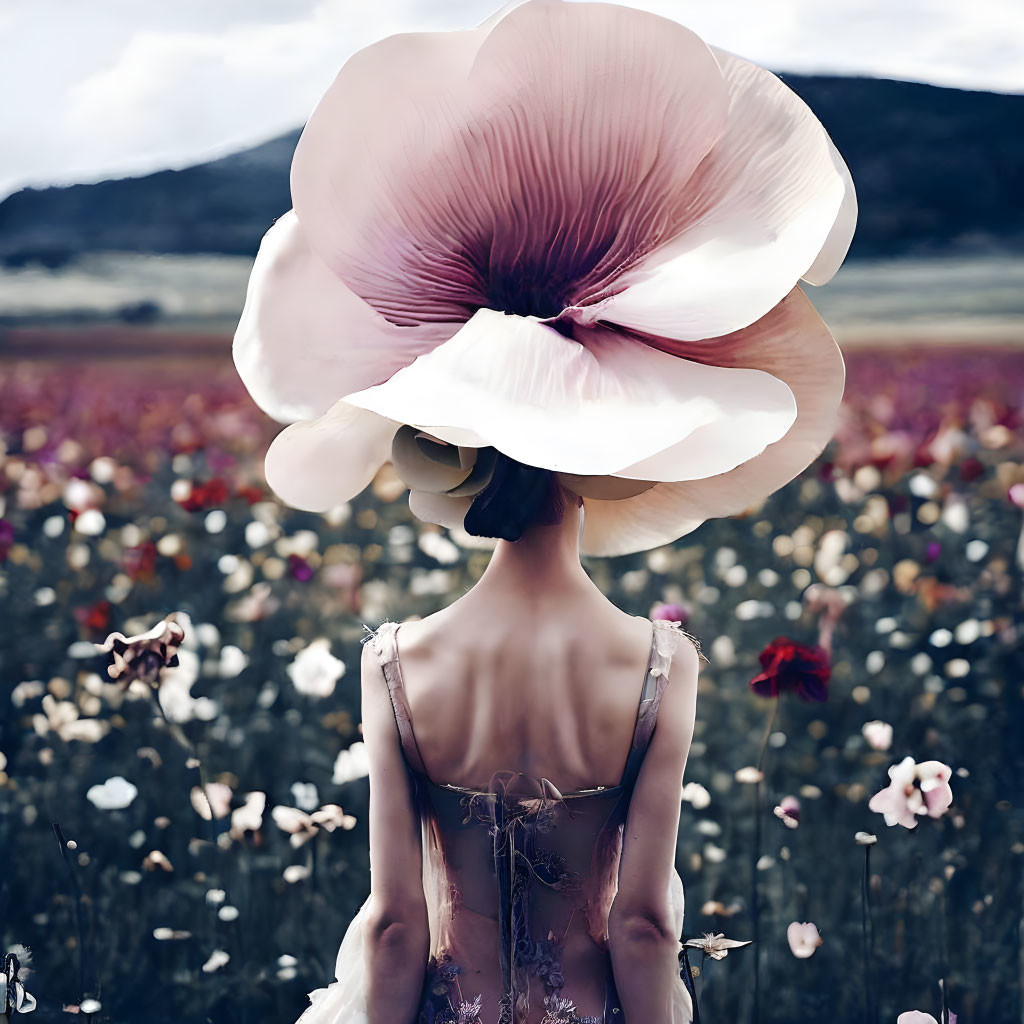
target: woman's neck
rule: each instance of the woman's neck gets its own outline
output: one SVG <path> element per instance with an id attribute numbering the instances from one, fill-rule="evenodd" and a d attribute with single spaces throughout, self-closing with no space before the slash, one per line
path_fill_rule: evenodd
<path id="1" fill-rule="evenodd" d="M 564 598 L 571 594 L 594 590 L 595 586 L 580 563 L 579 542 L 582 508 L 569 499 L 560 523 L 552 525 L 534 525 L 527 529 L 519 540 L 514 542 L 499 540 L 488 566 L 474 589 L 482 596 L 492 591 L 506 598 L 520 596 L 532 600 L 555 595 Z"/>

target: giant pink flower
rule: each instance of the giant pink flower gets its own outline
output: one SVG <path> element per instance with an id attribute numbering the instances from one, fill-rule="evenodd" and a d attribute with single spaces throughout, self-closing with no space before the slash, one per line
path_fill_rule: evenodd
<path id="1" fill-rule="evenodd" d="M 392 455 L 392 442 L 402 424 L 417 430 L 404 441 L 453 445 L 441 485 L 412 484 L 412 511 L 442 525 L 460 525 L 474 498 L 468 480 L 479 449 L 494 448 L 521 462 L 555 471 L 585 502 L 584 552 L 626 553 L 674 540 L 708 518 L 742 511 L 801 472 L 830 438 L 845 376 L 841 354 L 797 282 L 825 283 L 840 266 L 852 236 L 857 208 L 849 173 L 823 128 L 801 100 L 768 71 L 706 44 L 690 30 L 656 15 L 606 4 L 527 0 L 469 31 L 396 35 L 358 52 L 345 64 L 304 127 L 291 167 L 292 204 L 263 239 L 234 343 L 237 370 L 259 406 L 287 426 L 272 443 L 266 463 L 267 482 L 287 503 L 322 511 L 357 494 Z"/>

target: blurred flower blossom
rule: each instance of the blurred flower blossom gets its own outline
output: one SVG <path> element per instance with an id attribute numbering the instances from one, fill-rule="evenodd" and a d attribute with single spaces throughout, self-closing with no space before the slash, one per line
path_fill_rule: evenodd
<path id="1" fill-rule="evenodd" d="M 874 795 L 869 802 L 869 809 L 883 814 L 887 825 L 891 826 L 899 824 L 907 828 L 915 828 L 918 815 L 927 815 L 933 818 L 941 817 L 951 805 L 953 797 L 952 790 L 948 784 L 952 771 L 950 767 L 938 761 L 916 762 L 909 756 L 888 770 L 890 785 Z"/>
<path id="2" fill-rule="evenodd" d="M 330 651 L 330 642 L 325 638 L 317 638 L 300 651 L 286 670 L 296 690 L 304 695 L 323 698 L 332 695 L 337 682 L 345 672 L 345 666 L 343 662 L 332 655 Z"/>
<path id="3" fill-rule="evenodd" d="M 862 734 L 870 747 L 875 750 L 885 751 L 890 748 L 893 736 L 893 728 L 891 724 L 878 720 L 866 722 L 862 727 Z"/>
<path id="4" fill-rule="evenodd" d="M 332 779 L 333 784 L 341 785 L 354 780 L 365 777 L 369 774 L 369 760 L 364 742 L 356 741 L 347 748 L 340 751 L 335 761 Z"/>
<path id="5" fill-rule="evenodd" d="M 935 1017 L 928 1013 L 916 1010 L 902 1012 L 897 1019 L 897 1024 L 940 1024 Z M 956 1024 L 957 1018 L 956 1013 L 948 1012 L 948 1024 Z M 945 1018 L 941 1024 L 946 1024 Z"/>
<path id="6" fill-rule="evenodd" d="M 778 637 L 763 650 L 759 658 L 763 670 L 749 684 L 753 691 L 762 697 L 778 697 L 784 692 L 792 692 L 805 701 L 826 701 L 828 694 L 828 684 L 831 671 L 827 652 L 819 646 L 811 647 L 800 644 L 786 637 Z"/>
<path id="7" fill-rule="evenodd" d="M 876 845 L 878 837 L 873 834 L 863 831 L 858 831 L 854 837 L 856 844 L 862 846 Z"/>
<path id="8" fill-rule="evenodd" d="M 656 620 L 665 620 L 685 625 L 689 619 L 690 615 L 688 609 L 681 604 L 673 603 L 662 603 L 654 606 L 651 611 L 650 618 Z"/>
<path id="9" fill-rule="evenodd" d="M 785 796 L 774 809 L 774 813 L 788 828 L 796 828 L 799 824 L 801 807 L 798 798 L 794 796 Z"/>
<path id="10" fill-rule="evenodd" d="M 202 967 L 203 973 L 213 973 L 227 964 L 230 960 L 230 955 L 224 950 L 217 949 L 212 951 L 209 957 Z"/>
<path id="11" fill-rule="evenodd" d="M 694 782 L 690 782 L 685 784 L 682 788 L 682 799 L 690 803 L 695 810 L 699 810 L 704 809 L 710 805 L 711 801 L 711 797 L 709 791 L 701 784 Z"/>
<path id="12" fill-rule="evenodd" d="M 212 816 L 217 819 L 226 818 L 230 812 L 232 797 L 232 791 L 229 785 L 218 782 L 210 782 L 203 786 L 193 786 L 190 792 L 191 804 L 198 815 L 205 820 L 210 820 L 212 811 Z"/>
<path id="13" fill-rule="evenodd" d="M 135 785 L 120 776 L 113 776 L 103 783 L 90 787 L 86 795 L 88 800 L 99 809 L 110 810 L 117 810 L 127 808 L 139 793 Z"/>
<path id="14" fill-rule="evenodd" d="M 291 793 L 296 806 L 307 812 L 315 810 L 319 804 L 319 797 L 316 784 L 308 782 L 295 781 L 291 786 Z"/>
<path id="15" fill-rule="evenodd" d="M 176 620 L 175 613 L 172 613 L 146 633 L 126 638 L 121 632 L 111 633 L 103 644 L 95 645 L 99 652 L 111 654 L 112 659 L 107 671 L 111 679 L 120 680 L 124 686 L 135 680 L 140 680 L 154 687 L 159 685 L 161 670 L 178 665 L 177 649 L 185 638 L 185 630 Z"/>
<path id="16" fill-rule="evenodd" d="M 809 958 L 823 943 L 816 925 L 810 922 L 792 922 L 787 928 L 787 938 L 791 951 L 796 958 L 802 959 Z"/>
<path id="17" fill-rule="evenodd" d="M 249 832 L 257 833 L 262 826 L 262 819 L 266 806 L 266 794 L 259 791 L 247 793 L 243 805 L 233 810 L 231 816 L 230 837 L 240 841 Z"/>
<path id="18" fill-rule="evenodd" d="M 14 542 L 14 528 L 12 523 L 6 519 L 0 517 L 0 563 L 4 562 L 8 557 Z"/>
<path id="19" fill-rule="evenodd" d="M 281 830 L 290 834 L 290 842 L 293 847 L 299 848 L 315 836 L 319 828 L 332 833 L 337 827 L 348 830 L 354 827 L 356 823 L 354 816 L 345 814 L 340 806 L 331 804 L 324 806 L 310 814 L 296 808 L 279 805 L 274 807 L 271 813 L 274 821 Z"/>
<path id="20" fill-rule="evenodd" d="M 752 944 L 752 940 L 741 941 L 726 938 L 723 933 L 704 933 L 701 938 L 688 939 L 682 944 L 686 947 L 699 950 L 705 955 L 719 961 L 724 958 L 730 950 L 743 947 Z"/>
<path id="21" fill-rule="evenodd" d="M 744 766 L 736 771 L 734 774 L 736 781 L 745 784 L 755 784 L 761 782 L 764 777 L 764 772 L 755 766 Z"/>

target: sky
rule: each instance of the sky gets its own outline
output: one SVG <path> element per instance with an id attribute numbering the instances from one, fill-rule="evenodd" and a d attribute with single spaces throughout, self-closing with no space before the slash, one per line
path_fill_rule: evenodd
<path id="1" fill-rule="evenodd" d="M 254 144 L 301 125 L 346 58 L 357 49 L 397 31 L 462 29 L 477 24 L 502 4 L 497 0 L 0 0 L 0 185 L 0 198 L 23 186 L 93 181 L 197 163 Z M 1024 93 L 1024 4 L 1018 0 L 625 0 L 625 4 L 671 17 L 696 31 L 707 41 L 778 71 L 873 75 L 971 89 Z"/>

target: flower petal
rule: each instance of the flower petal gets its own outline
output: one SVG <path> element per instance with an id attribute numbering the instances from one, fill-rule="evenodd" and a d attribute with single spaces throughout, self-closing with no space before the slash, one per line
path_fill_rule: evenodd
<path id="1" fill-rule="evenodd" d="M 684 222 L 688 198 L 682 187 L 724 129 L 728 98 L 718 63 L 704 41 L 682 26 L 652 14 L 614 5 L 531 0 L 473 31 L 396 35 L 358 52 L 347 62 L 308 120 L 294 154 L 291 182 L 296 212 L 320 257 L 363 298 L 396 324 L 466 319 L 479 307 L 547 317 L 614 280 L 620 270 L 672 236 Z"/>
<path id="2" fill-rule="evenodd" d="M 390 459 L 392 439 L 399 425 L 338 400 L 325 414 L 316 419 L 299 421 L 288 426 L 277 435 L 268 450 L 264 466 L 267 483 L 282 500 L 295 508 L 321 512 L 351 499 L 368 485 L 384 462 Z"/>
<path id="3" fill-rule="evenodd" d="M 789 386 L 761 370 L 718 366 L 679 358 L 606 329 L 582 330 L 575 341 L 536 320 L 481 309 L 454 337 L 380 384 L 346 396 L 345 401 L 390 419 L 420 427 L 454 445 L 491 446 L 522 463 L 574 474 L 620 474 L 637 479 L 690 479 L 720 474 L 751 458 L 788 431 L 797 413 Z"/>
<path id="4" fill-rule="evenodd" d="M 284 423 L 320 416 L 344 394 L 384 379 L 457 331 L 458 325 L 430 325 L 416 328 L 397 327 L 383 318 L 354 293 L 311 251 L 293 210 L 280 217 L 264 236 L 250 277 L 246 301 L 233 341 L 233 355 L 238 373 L 256 403 L 272 417 Z"/>
<path id="5" fill-rule="evenodd" d="M 460 497 L 413 489 L 409 494 L 409 507 L 412 514 L 422 521 L 439 525 L 449 529 L 463 529 L 465 517 L 469 510 L 475 496 Z"/>
<path id="6" fill-rule="evenodd" d="M 802 276 L 805 281 L 816 286 L 824 285 L 835 275 L 845 259 L 854 235 L 858 214 L 858 203 L 852 176 L 840 153 L 829 138 L 829 151 L 833 164 L 843 180 L 844 196 L 834 224 L 821 250 L 809 268 Z"/>
<path id="7" fill-rule="evenodd" d="M 841 262 L 852 235 L 855 208 L 848 172 L 820 123 L 802 100 L 770 72 L 714 47 L 731 96 L 727 130 L 687 184 L 692 203 L 688 223 L 674 238 L 619 279 L 621 290 L 587 310 L 585 315 L 672 338 L 693 340 L 717 337 L 753 324 L 783 299 L 806 272 L 820 282 Z"/>
<path id="8" fill-rule="evenodd" d="M 711 342 L 684 343 L 661 339 L 659 343 L 690 360 L 706 359 L 727 366 L 755 366 L 786 382 L 797 400 L 797 419 L 786 435 L 754 458 L 731 471 L 707 479 L 661 484 L 635 497 L 612 502 L 584 498 L 585 522 L 581 551 L 595 555 L 617 555 L 639 551 L 670 542 L 693 530 L 706 519 L 739 513 L 757 503 L 797 475 L 813 461 L 831 438 L 843 390 L 845 371 L 841 353 L 820 317 L 798 287 L 777 307 L 751 327 Z"/>

